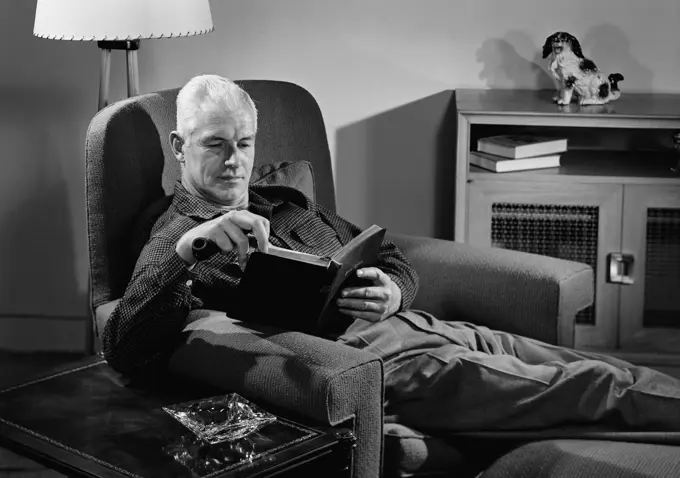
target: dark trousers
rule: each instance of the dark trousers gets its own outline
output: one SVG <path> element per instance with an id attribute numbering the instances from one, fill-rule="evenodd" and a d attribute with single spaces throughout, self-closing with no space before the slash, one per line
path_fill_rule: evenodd
<path id="1" fill-rule="evenodd" d="M 569 349 L 463 322 L 443 322 L 421 311 L 405 311 L 378 323 L 357 320 L 338 340 L 354 347 L 374 353 L 383 359 L 385 368 L 385 383 L 386 413 L 401 423 L 421 429 L 452 431 L 528 429 L 565 424 L 610 422 L 636 429 L 680 431 L 680 380 L 648 368 L 636 366 L 616 358 Z"/>

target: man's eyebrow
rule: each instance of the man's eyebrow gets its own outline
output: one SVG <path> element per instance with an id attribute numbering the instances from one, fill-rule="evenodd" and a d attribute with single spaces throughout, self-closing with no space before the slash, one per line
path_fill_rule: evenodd
<path id="1" fill-rule="evenodd" d="M 204 135 L 199 138 L 201 142 L 207 142 L 217 140 L 224 140 L 224 138 L 218 133 L 209 133 Z"/>
<path id="2" fill-rule="evenodd" d="M 222 135 L 218 133 L 208 133 L 198 138 L 200 139 L 198 140 L 204 143 L 214 141 L 226 141 L 226 138 Z M 243 140 L 250 141 L 255 140 L 256 134 L 247 134 L 241 137 L 238 141 L 245 141 Z"/>

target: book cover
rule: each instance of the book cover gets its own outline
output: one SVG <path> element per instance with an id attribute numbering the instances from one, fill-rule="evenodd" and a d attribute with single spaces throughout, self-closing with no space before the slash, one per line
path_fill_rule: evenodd
<path id="1" fill-rule="evenodd" d="M 527 158 L 513 159 L 487 153 L 475 151 L 471 151 L 469 155 L 470 164 L 492 171 L 500 173 L 507 172 L 537 169 L 556 167 L 560 167 L 560 154 L 552 154 Z"/>
<path id="2" fill-rule="evenodd" d="M 479 151 L 515 159 L 546 155 L 563 152 L 567 150 L 567 139 L 534 135 L 498 135 L 478 139 L 477 150 Z"/>
<path id="3" fill-rule="evenodd" d="M 329 332 L 336 328 L 339 314 L 334 300 L 342 288 L 361 283 L 354 272 L 358 269 L 371 266 L 377 261 L 386 230 L 374 224 L 365 230 L 330 257 L 323 257 L 270 246 L 269 254 L 255 251 L 250 255 L 238 288 L 242 308 L 234 314 L 236 319 L 311 333 Z"/>

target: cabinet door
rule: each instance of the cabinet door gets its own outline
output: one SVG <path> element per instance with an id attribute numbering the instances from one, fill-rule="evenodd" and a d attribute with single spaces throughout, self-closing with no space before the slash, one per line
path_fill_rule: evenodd
<path id="1" fill-rule="evenodd" d="M 615 184 L 597 184 L 547 183 L 492 180 L 475 180 L 469 184 L 468 207 L 468 241 L 474 244 L 517 250 L 586 263 L 593 267 L 595 274 L 595 298 L 594 305 L 579 313 L 576 319 L 574 347 L 612 348 L 617 346 L 618 326 L 619 285 L 605 282 L 607 256 L 610 251 L 619 251 L 622 201 L 622 186 Z"/>
<path id="2" fill-rule="evenodd" d="M 622 252 L 632 259 L 628 273 L 633 284 L 622 285 L 620 340 L 622 351 L 657 353 L 674 353 L 680 355 L 680 186 L 660 185 L 626 185 L 624 191 L 624 212 L 622 234 Z"/>

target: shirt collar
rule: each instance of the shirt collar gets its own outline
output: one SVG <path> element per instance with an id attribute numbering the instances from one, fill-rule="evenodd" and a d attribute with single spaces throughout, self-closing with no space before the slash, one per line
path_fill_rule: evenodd
<path id="1" fill-rule="evenodd" d="M 224 214 L 225 210 L 201 198 L 194 196 L 187 191 L 179 180 L 175 184 L 173 203 L 180 213 L 198 219 L 209 220 Z M 268 189 L 275 189 L 275 186 L 251 185 L 249 188 L 249 199 L 248 210 L 261 216 L 271 219 L 273 209 L 283 203 L 283 199 L 277 198 L 267 199 L 261 193 L 266 194 Z"/>

